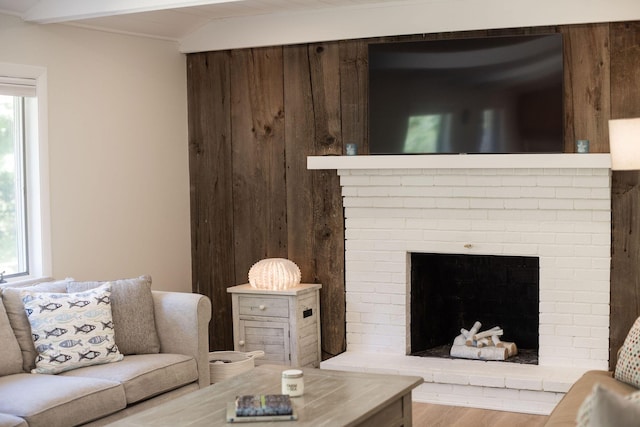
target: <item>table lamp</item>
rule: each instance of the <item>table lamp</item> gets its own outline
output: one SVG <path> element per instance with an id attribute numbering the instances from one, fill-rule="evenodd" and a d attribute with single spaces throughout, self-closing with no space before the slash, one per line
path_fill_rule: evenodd
<path id="1" fill-rule="evenodd" d="M 629 119 L 623 119 L 609 120 L 610 149 L 612 165 L 612 170 L 640 170 L 640 118 L 631 118 Z"/>
<path id="2" fill-rule="evenodd" d="M 299 267 L 293 262 L 287 259 L 281 258 L 269 258 L 256 262 L 250 269 L 248 275 L 250 285 L 254 288 L 272 290 L 285 290 L 297 286 L 301 280 L 301 273 Z"/>

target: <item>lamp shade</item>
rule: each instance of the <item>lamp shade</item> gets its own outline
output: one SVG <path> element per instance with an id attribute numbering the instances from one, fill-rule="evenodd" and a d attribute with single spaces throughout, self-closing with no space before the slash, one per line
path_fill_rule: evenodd
<path id="1" fill-rule="evenodd" d="M 636 170 L 640 169 L 640 118 L 633 118 L 629 119 L 618 119 L 609 121 L 610 152 L 613 170 Z"/>
<path id="2" fill-rule="evenodd" d="M 293 262 L 287 259 L 279 258 L 269 258 L 256 262 L 250 269 L 248 275 L 250 285 L 254 288 L 272 290 L 284 290 L 299 285 L 301 278 L 301 273 L 299 267 Z"/>

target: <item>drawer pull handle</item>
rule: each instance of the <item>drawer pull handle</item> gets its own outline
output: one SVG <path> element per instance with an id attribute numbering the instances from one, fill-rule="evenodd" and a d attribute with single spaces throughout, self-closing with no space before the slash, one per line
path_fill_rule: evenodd
<path id="1" fill-rule="evenodd" d="M 263 311 L 267 308 L 266 307 L 265 305 L 259 305 L 259 309 Z"/>
<path id="2" fill-rule="evenodd" d="M 243 346 L 245 345 L 245 341 L 243 340 L 241 340 L 238 342 L 239 346 Z"/>

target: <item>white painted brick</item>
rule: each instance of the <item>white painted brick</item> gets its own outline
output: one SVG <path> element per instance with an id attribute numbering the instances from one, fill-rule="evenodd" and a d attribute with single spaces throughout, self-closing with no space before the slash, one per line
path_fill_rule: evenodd
<path id="1" fill-rule="evenodd" d="M 608 293 L 588 292 L 576 292 L 574 295 L 574 299 L 576 302 L 597 303 L 602 303 L 605 301 L 609 302 L 609 297 Z"/>
<path id="2" fill-rule="evenodd" d="M 402 185 L 402 177 L 398 176 L 386 176 L 374 175 L 370 177 L 370 185 L 377 186 L 398 186 Z"/>
<path id="3" fill-rule="evenodd" d="M 538 176 L 536 180 L 536 185 L 542 187 L 569 187 L 574 186 L 574 179 L 569 176 L 559 176 L 550 175 L 546 176 Z"/>
<path id="4" fill-rule="evenodd" d="M 506 378 L 505 383 L 506 387 L 511 388 L 526 390 L 542 390 L 542 380 L 538 378 L 520 378 L 514 377 L 516 378 Z"/>
<path id="5" fill-rule="evenodd" d="M 485 189 L 485 194 L 487 198 L 500 199 L 507 199 L 525 197 L 530 194 L 531 188 L 524 189 L 519 187 L 496 186 Z"/>
<path id="6" fill-rule="evenodd" d="M 469 375 L 469 384 L 475 386 L 479 386 L 495 388 L 501 388 L 505 387 L 505 381 L 504 377 L 490 376 L 485 376 L 481 375 Z"/>
<path id="7" fill-rule="evenodd" d="M 593 221 L 600 222 L 608 224 L 611 218 L 611 212 L 609 211 L 596 211 L 592 213 L 592 217 Z"/>
<path id="8" fill-rule="evenodd" d="M 365 186 L 370 184 L 370 176 L 360 176 L 344 175 L 340 175 L 340 183 L 342 187 L 359 186 L 363 185 Z"/>
<path id="9" fill-rule="evenodd" d="M 341 179 L 358 187 L 345 188 L 345 227 L 356 225 L 356 229 L 346 232 L 347 292 L 361 292 L 347 297 L 348 307 L 368 301 L 383 313 L 357 312 L 349 314 L 347 323 L 357 321 L 361 331 L 380 329 L 369 338 L 349 332 L 347 350 L 368 349 L 375 351 L 405 351 L 407 347 L 405 327 L 407 323 L 407 251 L 461 253 L 526 254 L 533 252 L 540 257 L 541 276 L 540 285 L 540 363 L 599 365 L 608 358 L 608 319 L 608 291 L 610 252 L 610 196 L 608 171 L 596 170 L 595 174 L 603 179 L 595 180 L 584 170 L 573 169 L 453 170 L 399 170 L 385 171 L 374 179 L 375 171 L 358 171 Z M 351 261 L 356 261 L 359 269 L 370 267 L 372 260 L 376 265 L 372 271 L 355 271 L 358 281 L 354 282 L 348 270 Z M 475 393 L 472 386 L 458 386 L 457 393 L 466 396 Z M 357 202 L 346 199 L 358 192 L 373 196 Z M 521 398 L 535 407 L 536 395 L 525 395 Z M 503 405 L 502 399 L 487 399 L 486 404 Z M 491 384 L 501 384 L 495 377 L 486 377 Z M 363 300 L 363 295 L 373 295 L 381 290 L 383 294 Z M 470 251 L 461 248 L 467 243 L 474 244 Z M 455 393 L 449 393 L 441 399 L 453 399 Z M 365 304 L 356 306 L 359 310 L 368 310 Z M 473 381 L 482 381 L 484 373 Z M 394 188 L 389 183 L 402 184 Z"/>
<path id="10" fill-rule="evenodd" d="M 539 205 L 539 199 L 508 199 L 504 201 L 504 207 L 507 209 L 529 209 L 533 210 L 538 209 Z"/>
<path id="11" fill-rule="evenodd" d="M 556 198 L 567 199 L 588 199 L 592 198 L 592 189 L 587 187 L 583 188 L 565 187 L 559 187 L 555 189 L 555 194 Z"/>
<path id="12" fill-rule="evenodd" d="M 609 354 L 609 350 L 598 348 L 600 349 L 595 349 L 591 350 L 589 359 L 593 360 L 601 360 L 602 365 L 608 367 Z M 602 368 L 605 369 L 607 368 Z"/>
<path id="13" fill-rule="evenodd" d="M 436 207 L 444 209 L 468 209 L 470 206 L 470 201 L 467 199 L 456 198 L 450 197 L 452 198 L 443 198 L 437 199 L 436 203 Z"/>
<path id="14" fill-rule="evenodd" d="M 467 181 L 467 186 L 474 187 L 497 187 L 502 186 L 504 181 L 502 177 L 494 175 L 490 176 L 476 176 L 470 177 Z"/>
<path id="15" fill-rule="evenodd" d="M 519 399 L 524 401 L 539 402 L 545 402 L 554 404 L 558 402 L 559 397 L 557 394 L 547 393 L 541 391 L 523 390 L 519 390 Z"/>
<path id="16" fill-rule="evenodd" d="M 591 337 L 591 331 L 589 327 L 579 326 L 575 326 L 559 325 L 556 329 L 558 335 L 570 337 Z"/>
<path id="17" fill-rule="evenodd" d="M 401 185 L 406 186 L 434 186 L 434 176 L 418 175 L 413 176 L 403 176 L 401 179 Z"/>
<path id="18" fill-rule="evenodd" d="M 573 316 L 569 314 L 547 313 L 540 313 L 539 317 L 539 321 L 541 324 L 562 325 L 572 325 Z"/>
<path id="19" fill-rule="evenodd" d="M 449 176 L 445 175 L 437 175 L 434 180 L 434 185 L 439 186 L 467 186 L 468 184 L 466 176 L 457 176 L 453 175 Z"/>
<path id="20" fill-rule="evenodd" d="M 542 210 L 574 210 L 574 200 L 558 199 L 538 199 L 539 203 L 539 208 Z"/>
<path id="21" fill-rule="evenodd" d="M 540 199 L 551 199 L 555 198 L 555 187 L 529 187 L 524 189 L 527 197 L 532 197 Z"/>
<path id="22" fill-rule="evenodd" d="M 577 348 L 601 349 L 607 346 L 609 341 L 608 339 L 587 338 L 583 337 L 573 338 L 573 346 Z"/>
<path id="23" fill-rule="evenodd" d="M 591 314 L 591 304 L 581 303 L 577 303 L 573 302 L 571 303 L 557 303 L 556 308 L 557 312 L 563 313 L 578 314 Z M 574 316 L 574 323 L 578 325 L 587 325 L 586 323 L 581 323 L 576 320 L 582 317 L 580 316 Z M 600 325 L 588 325 L 590 326 L 602 326 Z"/>
<path id="24" fill-rule="evenodd" d="M 469 385 L 469 375 L 460 374 L 449 372 L 440 372 L 438 373 L 434 373 L 434 381 L 439 383 L 452 384 Z"/>
<path id="25" fill-rule="evenodd" d="M 573 301 L 573 293 L 566 291 L 551 291 L 543 289 L 540 292 L 540 302 L 564 302 Z"/>
<path id="26" fill-rule="evenodd" d="M 579 326 L 586 326 L 605 327 L 609 327 L 609 319 L 608 315 L 597 316 L 595 315 L 590 314 L 586 315 L 574 315 L 574 323 Z M 592 307 L 588 306 L 589 312 L 590 312 Z"/>
<path id="27" fill-rule="evenodd" d="M 609 187 L 610 183 L 609 177 L 593 176 L 577 176 L 573 178 L 573 187 L 584 187 L 605 188 Z"/>
<path id="28" fill-rule="evenodd" d="M 595 315 L 599 315 L 608 317 L 610 313 L 610 305 L 608 304 L 603 303 L 601 304 L 591 304 L 592 311 L 591 313 Z"/>
<path id="29" fill-rule="evenodd" d="M 461 197 L 468 198 L 481 198 L 486 197 L 487 189 L 480 187 L 454 187 L 452 191 L 452 197 L 463 198 Z"/>
<path id="30" fill-rule="evenodd" d="M 556 216 L 558 221 L 565 221 L 569 222 L 574 221 L 572 222 L 581 221 L 590 222 L 592 218 L 592 211 L 584 211 L 569 209 L 562 210 L 556 210 Z"/>
<path id="31" fill-rule="evenodd" d="M 609 336 L 609 328 L 608 326 L 606 327 L 592 327 L 591 330 L 591 337 L 608 338 Z"/>

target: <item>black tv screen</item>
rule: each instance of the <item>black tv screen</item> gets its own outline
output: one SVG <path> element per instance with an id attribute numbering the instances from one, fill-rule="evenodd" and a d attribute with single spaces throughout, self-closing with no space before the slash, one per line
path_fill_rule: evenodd
<path id="1" fill-rule="evenodd" d="M 495 37 L 375 44 L 369 45 L 369 134 L 371 154 L 451 153 L 543 153 L 563 152 L 563 62 L 561 33 L 548 35 Z"/>

